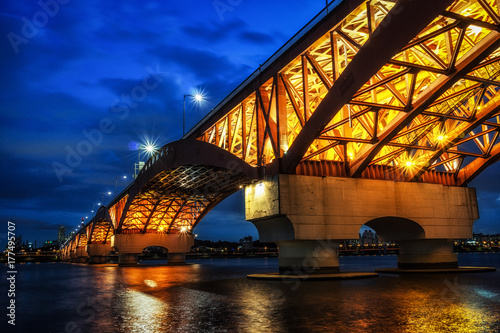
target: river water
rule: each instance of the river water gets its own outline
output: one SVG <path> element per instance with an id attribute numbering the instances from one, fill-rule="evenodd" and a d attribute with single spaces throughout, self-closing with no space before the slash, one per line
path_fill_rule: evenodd
<path id="1" fill-rule="evenodd" d="M 278 271 L 278 258 L 191 260 L 189 266 L 166 266 L 164 262 L 144 262 L 139 267 L 96 266 L 63 263 L 17 264 L 16 289 L 16 326 L 8 325 L 6 315 L 2 318 L 1 332 L 131 332 L 405 332 L 500 332 L 500 253 L 459 254 L 459 265 L 496 266 L 498 271 L 486 273 L 392 275 L 380 274 L 377 278 L 337 281 L 263 281 L 246 279 L 246 274 Z M 341 271 L 372 271 L 377 268 L 396 267 L 396 256 L 361 256 L 357 257 L 341 257 Z M 1 304 L 4 310 L 7 305 L 6 278 L 2 278 Z"/>

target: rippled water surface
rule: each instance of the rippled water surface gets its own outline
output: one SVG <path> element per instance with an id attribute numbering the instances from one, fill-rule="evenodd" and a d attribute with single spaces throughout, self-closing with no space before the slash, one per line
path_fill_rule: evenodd
<path id="1" fill-rule="evenodd" d="M 230 259 L 194 260 L 185 266 L 166 266 L 164 262 L 146 262 L 141 266 L 124 268 L 102 265 L 95 266 L 62 263 L 18 264 L 16 305 L 16 326 L 14 330 L 3 317 L 0 332 L 250 332 L 500 332 L 500 254 L 459 254 L 460 265 L 497 266 L 497 272 L 489 273 L 394 275 L 381 274 L 378 278 L 338 281 L 261 281 L 246 279 L 247 274 L 277 271 L 278 259 Z M 396 256 L 367 256 L 363 257 L 341 257 L 341 271 L 372 271 L 377 268 L 396 266 Z M 2 291 L 1 303 L 4 310 L 7 298 Z M 5 278 L 1 282 L 2 290 L 6 287 Z"/>

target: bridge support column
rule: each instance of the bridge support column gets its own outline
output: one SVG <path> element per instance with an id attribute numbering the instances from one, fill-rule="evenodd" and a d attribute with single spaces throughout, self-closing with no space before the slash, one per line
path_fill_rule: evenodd
<path id="1" fill-rule="evenodd" d="M 89 264 L 105 264 L 107 261 L 107 256 L 111 251 L 111 245 L 109 244 L 102 244 L 92 243 L 87 245 L 87 252 L 90 256 L 89 260 Z"/>
<path id="2" fill-rule="evenodd" d="M 400 244 L 400 254 L 398 258 L 399 268 L 457 268 L 457 259 L 453 252 L 453 245 L 448 239 L 470 238 L 472 234 L 472 225 L 478 217 L 478 212 L 475 189 L 464 187 L 445 186 L 438 184 L 415 183 L 355 178 L 325 177 L 279 174 L 254 183 L 246 187 L 245 192 L 246 219 L 252 222 L 258 229 L 261 242 L 276 242 L 280 248 L 280 271 L 286 271 L 295 266 L 307 271 L 338 270 L 337 248 L 334 244 L 342 240 L 358 239 L 361 227 L 365 225 L 375 229 L 380 241 L 394 241 Z M 331 244 L 324 248 L 323 243 Z"/>
<path id="3" fill-rule="evenodd" d="M 276 242 L 279 248 L 279 273 L 286 275 L 298 275 L 320 273 L 339 273 L 339 268 L 338 243 L 333 243 L 324 241 L 310 240 L 294 240 L 290 241 L 280 241 Z"/>
<path id="4" fill-rule="evenodd" d="M 138 257 L 139 253 L 120 253 L 118 257 L 118 265 L 121 266 L 136 266 L 138 262 Z"/>
<path id="5" fill-rule="evenodd" d="M 457 256 L 454 252 L 453 240 L 439 239 L 425 239 L 421 240 L 415 240 L 399 241 L 398 269 L 425 269 L 458 268 Z"/>
<path id="6" fill-rule="evenodd" d="M 167 255 L 168 264 L 184 264 L 185 262 L 185 253 L 173 253 L 169 252 Z"/>
<path id="7" fill-rule="evenodd" d="M 194 239 L 193 235 L 185 233 L 179 234 L 116 234 L 111 237 L 111 246 L 117 249 L 119 253 L 119 260 L 118 264 L 121 266 L 128 266 L 137 264 L 138 255 L 146 248 L 150 246 L 158 246 L 167 248 L 169 253 L 168 256 L 169 263 L 175 263 L 177 264 L 185 262 L 185 253 L 188 253 L 194 244 Z"/>
<path id="8" fill-rule="evenodd" d="M 76 262 L 81 263 L 86 263 L 89 257 L 85 247 L 79 247 L 75 250 L 76 256 Z"/>

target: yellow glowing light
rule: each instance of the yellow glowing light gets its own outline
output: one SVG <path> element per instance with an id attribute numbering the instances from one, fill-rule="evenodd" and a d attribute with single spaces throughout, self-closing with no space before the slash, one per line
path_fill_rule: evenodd
<path id="1" fill-rule="evenodd" d="M 184 227 L 181 227 L 180 232 L 183 233 L 187 232 L 188 228 L 186 226 L 182 226 Z"/>
<path id="2" fill-rule="evenodd" d="M 439 135 L 437 139 L 440 141 L 444 140 L 444 136 L 443 135 Z"/>
<path id="3" fill-rule="evenodd" d="M 159 228 L 158 230 L 161 232 L 164 231 L 164 227 L 162 226 L 160 227 Z"/>
<path id="4" fill-rule="evenodd" d="M 414 163 L 412 161 L 408 161 L 404 164 L 408 167 L 411 167 Z"/>
<path id="5" fill-rule="evenodd" d="M 153 280 L 150 280 L 146 279 L 145 281 L 144 279 L 144 283 L 148 286 L 152 288 L 153 288 L 157 287 L 157 283 Z"/>

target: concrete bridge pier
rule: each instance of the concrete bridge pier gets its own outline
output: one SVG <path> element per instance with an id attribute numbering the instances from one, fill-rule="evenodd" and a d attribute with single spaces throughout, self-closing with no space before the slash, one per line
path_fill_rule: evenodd
<path id="1" fill-rule="evenodd" d="M 70 250 L 69 257 L 69 261 L 73 263 L 77 262 L 77 259 L 78 257 L 76 253 L 76 249 L 74 250 Z"/>
<path id="2" fill-rule="evenodd" d="M 421 239 L 417 240 L 413 240 L 399 241 L 398 269 L 449 269 L 458 268 L 458 263 L 457 256 L 454 252 L 454 245 L 452 240 L 442 239 Z"/>
<path id="3" fill-rule="evenodd" d="M 89 245 L 88 243 L 86 249 L 89 256 L 89 264 L 105 264 L 107 261 L 107 257 L 108 255 L 111 251 L 111 244 L 106 244 L 90 243 Z"/>
<path id="4" fill-rule="evenodd" d="M 339 259 L 338 250 L 339 244 L 326 241 L 327 240 L 285 240 L 276 242 L 279 248 L 279 273 L 285 275 L 312 274 L 317 273 L 326 274 L 339 272 Z"/>
<path id="5" fill-rule="evenodd" d="M 87 252 L 85 247 L 81 246 L 83 247 L 77 247 L 76 251 L 75 249 L 76 257 L 76 262 L 79 263 L 86 263 L 88 260 L 89 256 Z"/>
<path id="6" fill-rule="evenodd" d="M 453 252 L 453 243 L 450 239 L 471 238 L 473 222 L 478 218 L 476 195 L 473 188 L 447 186 L 436 184 L 399 182 L 355 178 L 325 177 L 280 174 L 249 185 L 245 190 L 245 202 L 246 218 L 257 227 L 261 242 L 275 242 L 279 248 L 279 273 L 299 274 L 303 272 L 310 273 L 339 272 L 338 245 L 339 240 L 358 239 L 361 227 L 365 225 L 374 229 L 379 237 L 380 241 L 396 241 L 399 245 L 398 268 L 402 270 L 431 269 L 458 269 L 457 257 Z"/>
<path id="7" fill-rule="evenodd" d="M 168 249 L 168 264 L 180 264 L 185 263 L 185 254 L 189 252 L 194 243 L 194 237 L 192 234 L 184 233 L 178 234 L 116 234 L 112 236 L 111 242 L 111 246 L 118 250 L 119 254 L 119 258 L 118 262 L 119 266 L 133 266 L 137 264 L 139 254 L 141 254 L 144 249 L 151 246 L 160 246 Z"/>
<path id="8" fill-rule="evenodd" d="M 173 253 L 169 252 L 167 255 L 168 264 L 184 264 L 185 262 L 185 253 Z"/>

